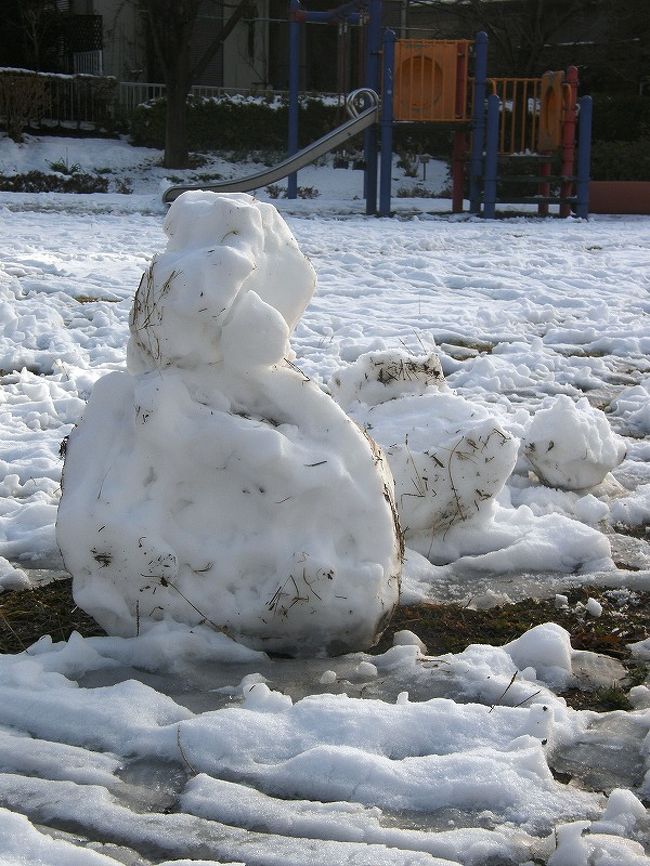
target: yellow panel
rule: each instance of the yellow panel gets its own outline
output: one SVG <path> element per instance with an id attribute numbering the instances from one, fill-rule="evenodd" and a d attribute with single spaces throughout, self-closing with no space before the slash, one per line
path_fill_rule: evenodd
<path id="1" fill-rule="evenodd" d="M 467 67 L 469 41 L 409 40 L 400 40 L 396 43 L 395 60 L 394 114 L 396 120 L 421 121 L 452 121 L 466 119 Z"/>
<path id="2" fill-rule="evenodd" d="M 542 76 L 540 113 L 538 135 L 538 151 L 543 152 L 553 151 L 560 147 L 562 138 L 562 113 L 563 109 L 562 86 L 564 79 L 564 72 L 547 72 Z"/>

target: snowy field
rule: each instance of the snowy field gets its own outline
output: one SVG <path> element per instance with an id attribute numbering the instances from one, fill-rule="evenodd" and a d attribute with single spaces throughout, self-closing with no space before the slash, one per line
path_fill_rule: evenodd
<path id="1" fill-rule="evenodd" d="M 628 695 L 635 709 L 601 714 L 570 709 L 557 693 L 571 686 L 608 685 L 619 675 L 615 664 L 571 648 L 566 632 L 552 624 L 538 627 L 505 647 L 471 646 L 461 654 L 430 658 L 410 636 L 381 656 L 353 655 L 297 661 L 268 658 L 206 628 L 160 625 L 137 637 L 42 640 L 25 653 L 0 659 L 0 864 L 87 864 L 238 863 L 285 866 L 352 864 L 636 866 L 649 863 L 650 823 L 643 802 L 650 800 L 650 689 L 638 684 Z M 290 339 L 297 365 L 386 447 L 409 519 L 402 600 L 457 600 L 478 608 L 535 595 L 558 595 L 576 583 L 607 587 L 613 608 L 650 588 L 650 294 L 650 219 L 536 220 L 522 217 L 491 222 L 431 215 L 449 206 L 440 199 L 396 198 L 397 219 L 363 218 L 359 173 L 320 167 L 301 173 L 299 183 L 320 188 L 317 200 L 277 203 L 318 277 L 317 291 Z M 34 142 L 22 148 L 0 139 L 1 171 L 25 171 L 62 156 L 91 168 L 109 165 L 134 178 L 135 195 L 0 194 L 0 563 L 0 585 L 9 590 L 63 572 L 54 532 L 61 480 L 60 443 L 79 419 L 97 378 L 125 367 L 129 312 L 138 283 L 153 254 L 163 251 L 162 169 L 137 167 L 156 158 L 119 143 Z M 475 502 L 450 481 L 457 434 L 482 436 L 487 425 L 509 443 Z M 437 354 L 446 386 L 419 372 L 391 378 L 390 400 L 379 399 L 367 375 L 375 363 L 404 365 Z M 450 443 L 433 498 L 452 492 L 453 518 L 445 511 L 433 531 L 421 463 L 441 442 Z M 444 173 L 429 165 L 430 187 L 444 186 Z M 639 659 L 650 659 L 650 640 L 635 647 Z M 599 616 L 597 602 L 575 615 Z"/>

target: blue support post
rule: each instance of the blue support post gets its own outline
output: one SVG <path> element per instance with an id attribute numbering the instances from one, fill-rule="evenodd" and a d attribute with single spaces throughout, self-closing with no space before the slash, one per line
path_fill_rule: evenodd
<path id="1" fill-rule="evenodd" d="M 484 176 L 484 192 L 483 217 L 487 219 L 495 219 L 495 213 L 498 167 L 498 134 L 499 126 L 500 100 L 497 95 L 493 94 L 488 97 L 486 146 Z"/>
<path id="2" fill-rule="evenodd" d="M 589 190 L 591 155 L 592 115 L 592 98 L 584 95 L 579 101 L 578 132 L 577 176 L 576 189 L 576 215 L 587 220 L 589 211 Z"/>
<path id="3" fill-rule="evenodd" d="M 289 117 L 288 140 L 288 156 L 295 154 L 298 150 L 299 89 L 300 67 L 300 23 L 297 17 L 300 10 L 300 0 L 290 0 L 289 33 Z M 292 199 L 297 199 L 297 172 L 288 175 L 287 198 Z"/>
<path id="4" fill-rule="evenodd" d="M 380 66 L 381 38 L 382 0 L 370 0 L 367 37 L 366 74 L 366 86 L 378 93 L 381 85 Z M 374 215 L 377 211 L 377 128 L 373 125 L 364 132 L 364 148 L 365 166 L 364 185 L 366 201 L 366 215 Z"/>
<path id="5" fill-rule="evenodd" d="M 392 171 L 393 117 L 394 67 L 395 44 L 396 36 L 392 30 L 388 29 L 384 32 L 383 45 L 383 85 L 381 109 L 381 148 L 380 181 L 379 216 L 390 216 L 391 203 Z"/>
<path id="6" fill-rule="evenodd" d="M 475 44 L 475 61 L 474 94 L 472 128 L 472 140 L 470 166 L 470 213 L 476 214 L 480 213 L 481 203 L 481 186 L 484 142 L 485 138 L 485 99 L 487 72 L 487 58 L 488 38 L 486 32 L 480 32 L 476 35 Z"/>

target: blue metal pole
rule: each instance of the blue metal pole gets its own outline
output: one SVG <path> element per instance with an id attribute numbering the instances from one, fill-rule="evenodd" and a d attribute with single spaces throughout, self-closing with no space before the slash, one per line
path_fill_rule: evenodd
<path id="1" fill-rule="evenodd" d="M 366 86 L 379 93 L 381 81 L 380 70 L 381 36 L 382 0 L 370 0 L 367 37 L 366 72 Z M 364 183 L 366 202 L 366 215 L 374 215 L 377 211 L 377 128 L 373 126 L 366 130 L 364 137 L 365 172 Z"/>
<path id="2" fill-rule="evenodd" d="M 591 155 L 592 113 L 592 97 L 584 96 L 579 99 L 578 135 L 577 173 L 576 194 L 576 215 L 587 220 L 589 211 L 589 190 Z"/>
<path id="3" fill-rule="evenodd" d="M 500 100 L 497 95 L 493 94 L 488 97 L 486 146 L 484 176 L 484 194 L 483 215 L 485 219 L 495 219 L 495 212 L 498 166 L 498 132 L 499 126 Z"/>
<path id="4" fill-rule="evenodd" d="M 383 45 L 383 81 L 381 123 L 381 148 L 380 181 L 379 216 L 389 216 L 391 207 L 392 165 L 393 119 L 394 62 L 396 36 L 392 30 L 388 29 L 384 32 Z"/>
<path id="5" fill-rule="evenodd" d="M 297 17 L 300 7 L 300 0 L 290 0 L 289 27 L 289 116 L 288 139 L 288 156 L 295 154 L 298 150 L 299 91 L 300 65 L 300 23 Z M 287 197 L 291 199 L 297 199 L 297 173 L 293 172 L 288 177 Z"/>
<path id="6" fill-rule="evenodd" d="M 476 34 L 475 45 L 475 65 L 471 155 L 470 164 L 470 212 L 474 214 L 480 213 L 481 201 L 481 187 L 483 154 L 485 135 L 485 97 L 487 73 L 487 58 L 488 38 L 486 32 L 480 32 Z"/>

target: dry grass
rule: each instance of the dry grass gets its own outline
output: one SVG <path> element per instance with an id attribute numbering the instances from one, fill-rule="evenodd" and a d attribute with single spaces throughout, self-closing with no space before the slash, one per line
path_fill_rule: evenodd
<path id="1" fill-rule="evenodd" d="M 74 630 L 85 636 L 105 634 L 94 620 L 76 606 L 72 597 L 71 580 L 67 579 L 54 582 L 36 589 L 6 592 L 0 595 L 0 651 L 4 653 L 17 653 L 26 649 L 43 635 L 50 634 L 54 641 L 66 640 Z"/>

